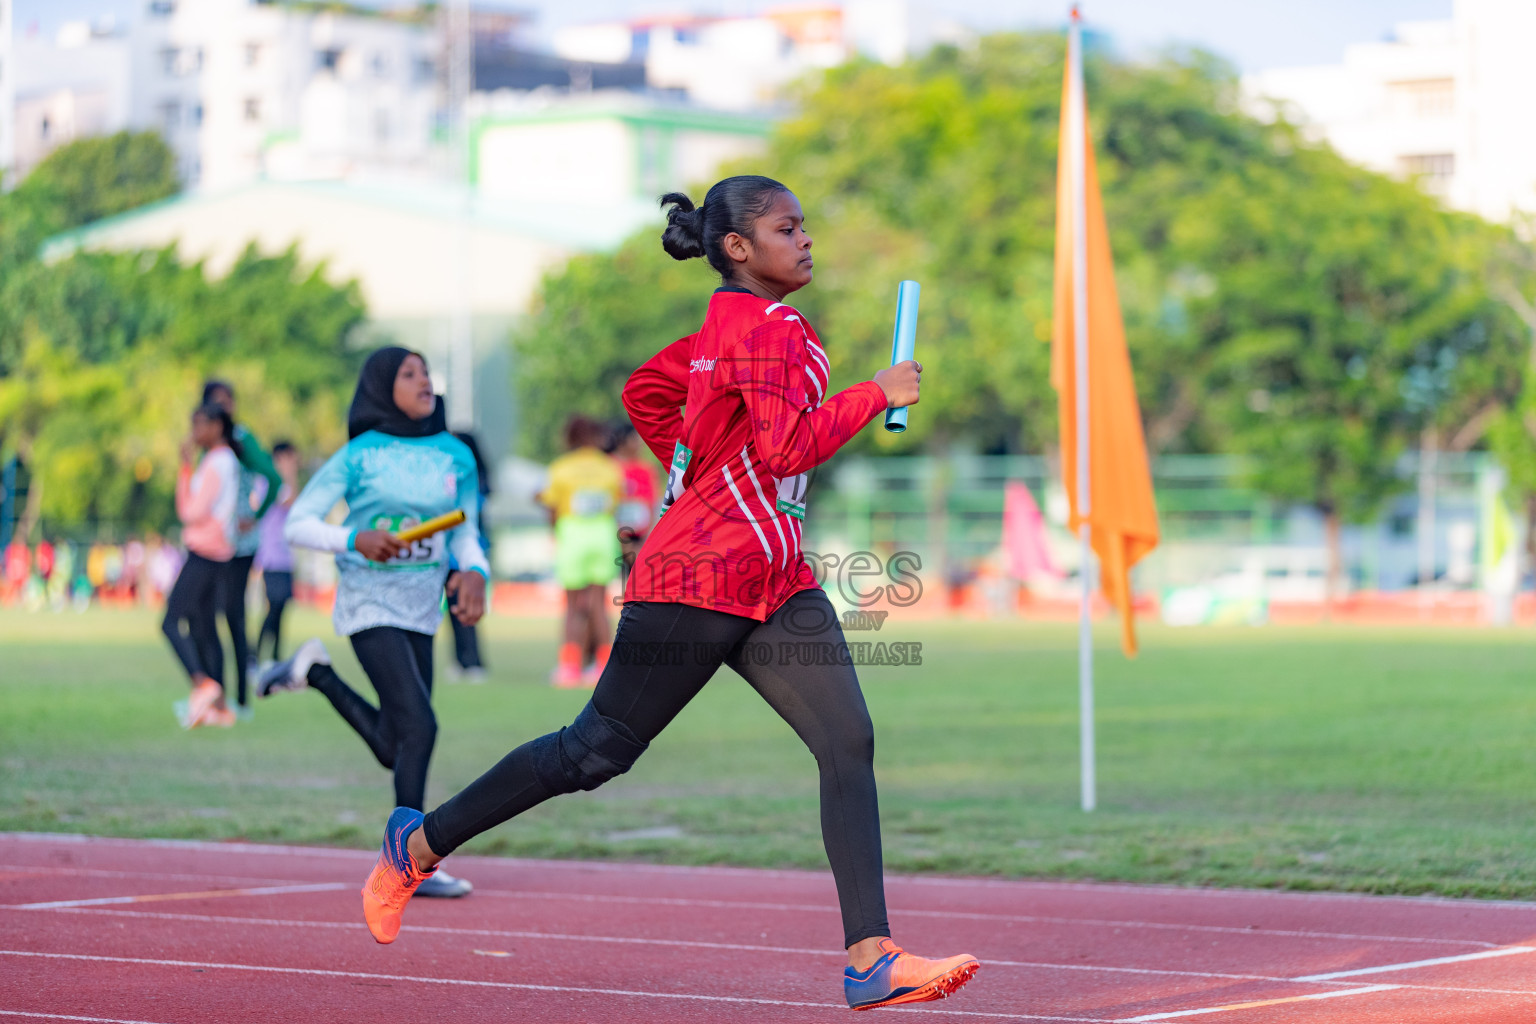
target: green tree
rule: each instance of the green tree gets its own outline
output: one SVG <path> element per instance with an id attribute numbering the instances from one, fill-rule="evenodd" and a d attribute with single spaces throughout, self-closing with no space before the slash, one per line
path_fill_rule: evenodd
<path id="1" fill-rule="evenodd" d="M 1234 72 L 1209 56 L 1188 52 L 1147 65 L 1098 56 L 1087 67 L 1091 119 L 1121 295 L 1149 440 L 1157 450 L 1240 452 L 1256 456 L 1256 486 L 1275 497 L 1321 509 L 1335 538 L 1339 522 L 1365 517 L 1401 485 L 1397 457 L 1428 428 L 1458 435 L 1514 393 L 1526 348 L 1517 323 L 1490 290 L 1486 269 L 1510 233 L 1444 210 L 1415 187 L 1355 168 L 1283 122 L 1267 123 L 1241 112 Z M 913 276 L 924 284 L 918 351 L 929 371 L 915 429 L 899 436 L 867 431 L 857 443 L 870 449 L 942 448 L 959 437 L 993 450 L 1054 450 L 1057 404 L 1048 382 L 1058 129 L 1064 44 L 1058 35 L 991 36 L 964 50 L 944 46 L 897 68 L 861 61 L 830 71 L 799 97 L 799 114 L 779 127 L 764 158 L 744 168 L 773 175 L 798 190 L 820 255 L 817 283 L 796 297 L 827 342 L 841 385 L 867 377 L 887 359 L 896 280 Z M 710 277 L 671 269 L 651 230 L 611 257 L 591 257 L 546 281 L 543 304 L 524 336 L 520 380 L 528 414 L 527 448 L 547 453 L 558 413 L 588 401 L 588 411 L 616 412 L 617 386 L 638 361 L 697 323 Z M 586 379 L 564 372 L 577 348 Z"/>
<path id="2" fill-rule="evenodd" d="M 64 145 L 45 158 L 18 187 L 19 199 L 52 212 L 50 231 L 65 230 L 169 197 L 179 191 L 174 154 L 156 132 L 123 133 L 84 139 Z"/>
<path id="3" fill-rule="evenodd" d="M 224 277 L 209 280 L 201 265 L 184 265 L 171 250 L 144 253 L 80 252 L 48 263 L 37 256 L 49 232 L 167 195 L 175 188 L 168 152 L 154 135 L 122 135 L 63 146 L 0 203 L 0 462 L 19 455 L 30 468 L 28 502 L 20 527 L 24 533 L 43 520 L 51 531 L 88 528 L 120 532 L 166 529 L 175 522 L 172 501 L 178 446 L 205 376 L 230 378 L 241 395 L 241 417 L 268 443 L 282 435 L 314 453 L 326 452 L 344 442 L 344 405 L 358 359 L 345 342 L 365 314 L 356 285 L 333 286 L 318 267 L 302 267 L 294 251 L 268 257 L 249 248 Z"/>
<path id="4" fill-rule="evenodd" d="M 241 418 L 267 442 L 285 436 L 310 453 L 325 453 L 345 442 L 345 404 L 359 357 L 345 342 L 365 314 L 355 286 L 333 287 L 314 269 L 302 268 L 293 252 L 266 258 L 249 249 L 225 277 L 209 281 L 198 266 L 181 266 L 170 253 L 78 254 L 35 278 L 32 307 L 16 317 L 17 337 L 0 332 L 0 349 L 13 354 L 0 382 L 0 459 L 19 454 L 32 469 L 31 511 L 56 529 L 71 529 L 91 524 L 120 531 L 165 530 L 175 521 L 170 499 L 177 466 L 177 447 L 206 376 L 231 379 L 241 399 Z M 105 308 L 120 316 L 110 322 L 101 315 Z"/>
<path id="5" fill-rule="evenodd" d="M 1488 271 L 1494 292 L 1505 304 L 1524 330 L 1527 344 L 1525 373 L 1519 378 L 1520 390 L 1511 401 L 1490 403 L 1470 422 L 1473 427 L 1486 427 L 1490 448 L 1509 473 L 1509 488 L 1525 509 L 1527 552 L 1536 559 L 1536 249 L 1520 243 L 1518 238 L 1536 238 L 1536 215 L 1526 215 L 1518 220 L 1518 235 L 1507 238 Z"/>

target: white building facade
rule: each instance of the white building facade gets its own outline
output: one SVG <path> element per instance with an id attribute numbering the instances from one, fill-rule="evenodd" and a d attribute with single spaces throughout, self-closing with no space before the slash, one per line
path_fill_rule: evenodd
<path id="1" fill-rule="evenodd" d="M 13 127 L 9 166 L 17 178 L 24 176 L 56 148 L 74 140 L 123 130 L 132 124 L 131 95 L 132 48 L 129 35 L 111 23 L 95 24 L 80 21 L 65 23 L 54 38 L 25 37 L 12 41 L 7 71 L 13 78 L 7 108 Z"/>
<path id="2" fill-rule="evenodd" d="M 891 63 L 902 61 L 910 49 L 906 0 L 849 0 L 845 3 L 808 3 L 767 7 L 761 15 L 738 17 L 682 15 L 572 26 L 554 34 L 554 53 L 569 60 L 603 63 L 643 62 L 649 88 L 671 93 L 703 108 L 741 112 L 762 111 L 782 104 L 784 87 L 808 74 L 839 65 L 860 52 Z"/>
<path id="3" fill-rule="evenodd" d="M 135 33 L 133 86 L 134 124 L 159 129 L 179 155 L 183 179 L 209 189 L 229 188 L 260 178 L 335 178 L 360 173 L 417 175 L 431 170 L 433 130 L 440 104 L 436 67 L 440 42 L 432 26 L 384 18 L 309 11 L 253 0 L 150 0 Z"/>
<path id="4" fill-rule="evenodd" d="M 657 198 L 664 193 L 708 181 L 721 165 L 762 154 L 772 123 L 766 118 L 668 103 L 616 90 L 561 98 L 553 103 L 540 96 L 477 95 L 471 109 L 472 132 L 471 177 L 479 194 L 490 200 L 517 201 L 533 197 L 592 209 L 628 219 L 637 208 L 647 221 L 657 217 Z"/>
<path id="5" fill-rule="evenodd" d="M 424 177 L 441 158 L 433 137 L 443 103 L 437 75 L 441 39 L 432 23 L 300 9 L 261 0 L 145 0 L 130 31 L 108 25 L 68 22 L 53 39 L 9 37 L 10 0 L 0 0 L 9 50 L 0 59 L 0 164 L 19 178 L 60 145 L 81 138 L 129 129 L 158 131 L 177 155 L 179 177 L 190 186 L 225 190 L 260 178 L 303 179 L 353 176 Z"/>
<path id="6" fill-rule="evenodd" d="M 1454 206 L 1500 222 L 1516 214 L 1536 211 L 1536 0 L 1456 0 L 1451 20 L 1398 24 L 1394 40 L 1350 46 L 1340 65 L 1270 70 L 1245 76 L 1243 86 L 1246 105 L 1262 115 L 1278 112 L 1305 126 L 1314 137 L 1327 141 L 1346 158 L 1387 174 L 1413 179 Z"/>
<path id="7" fill-rule="evenodd" d="M 9 184 L 14 165 L 14 80 L 13 57 L 13 0 L 0 0 L 0 188 Z"/>

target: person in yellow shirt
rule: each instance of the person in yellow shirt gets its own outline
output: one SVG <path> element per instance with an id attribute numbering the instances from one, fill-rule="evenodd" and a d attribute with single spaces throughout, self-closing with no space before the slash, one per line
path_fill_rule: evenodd
<path id="1" fill-rule="evenodd" d="M 556 576 L 567 596 L 563 642 L 551 682 L 558 687 L 595 686 L 607 660 L 612 638 L 607 610 L 607 587 L 617 576 L 621 554 L 617 533 L 616 510 L 622 496 L 622 473 L 619 464 L 602 450 L 608 431 L 602 423 L 578 414 L 568 420 L 565 431 L 567 453 L 554 460 L 549 469 L 549 482 L 538 498 L 549 509 L 556 540 Z"/>

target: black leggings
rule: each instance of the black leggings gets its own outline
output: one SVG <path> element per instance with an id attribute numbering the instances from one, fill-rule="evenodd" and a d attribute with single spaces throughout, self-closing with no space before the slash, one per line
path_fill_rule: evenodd
<path id="1" fill-rule="evenodd" d="M 382 766 L 394 771 L 395 805 L 423 810 L 428 768 L 438 728 L 431 705 L 433 636 L 393 627 L 374 627 L 350 636 L 354 651 L 380 699 L 377 709 L 349 686 L 327 665 L 314 665 L 307 674 L 308 685 L 324 694 L 350 726 L 359 734 Z"/>
<path id="2" fill-rule="evenodd" d="M 463 625 L 450 611 L 448 617 L 454 641 L 455 661 L 462 669 L 483 668 L 479 647 L 476 626 Z"/>
<path id="3" fill-rule="evenodd" d="M 822 590 L 797 592 L 765 622 L 683 604 L 636 602 L 625 605 L 608 663 L 590 701 L 571 726 L 521 745 L 454 797 L 426 816 L 423 835 L 433 851 L 445 856 L 467 840 L 560 793 L 592 789 L 629 768 L 646 747 L 703 687 L 723 663 L 738 672 L 799 735 L 816 759 L 820 776 L 822 836 L 839 894 L 847 947 L 866 938 L 889 935 L 883 889 L 881 844 L 873 758 L 873 728 L 835 612 Z"/>
<path id="4" fill-rule="evenodd" d="M 259 633 L 255 652 L 258 658 L 267 639 L 271 637 L 271 658 L 275 661 L 281 659 L 280 647 L 282 617 L 287 603 L 292 599 L 292 571 L 272 570 L 263 570 L 263 580 L 268 606 L 268 610 Z"/>
<path id="5" fill-rule="evenodd" d="M 204 675 L 223 685 L 223 652 L 216 629 L 216 599 L 221 578 L 226 571 L 226 563 L 215 562 L 190 551 L 168 597 L 162 629 L 189 677 Z M 187 627 L 186 633 L 181 629 L 184 621 Z"/>
<path id="6" fill-rule="evenodd" d="M 249 656 L 246 607 L 246 590 L 254 559 L 253 555 L 234 556 L 225 566 L 225 573 L 219 595 L 230 633 L 235 663 L 237 687 L 237 700 L 242 706 L 248 703 L 247 661 Z"/>

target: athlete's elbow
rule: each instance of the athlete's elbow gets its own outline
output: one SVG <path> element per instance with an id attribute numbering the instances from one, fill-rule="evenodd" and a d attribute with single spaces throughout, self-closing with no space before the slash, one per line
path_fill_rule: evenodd
<path id="1" fill-rule="evenodd" d="M 308 520 L 292 517 L 290 512 L 290 517 L 285 524 L 283 532 L 284 541 L 291 546 L 306 546 L 302 543 L 305 532 L 304 528 Z"/>
<path id="2" fill-rule="evenodd" d="M 632 421 L 648 417 L 648 404 L 645 398 L 646 389 L 642 377 L 642 373 L 638 372 L 629 378 L 621 392 L 621 404 Z"/>
<path id="3" fill-rule="evenodd" d="M 760 448 L 760 455 L 764 463 L 775 477 L 782 479 L 795 476 L 807 472 L 825 462 L 831 453 L 822 454 L 815 449 L 764 450 Z"/>

